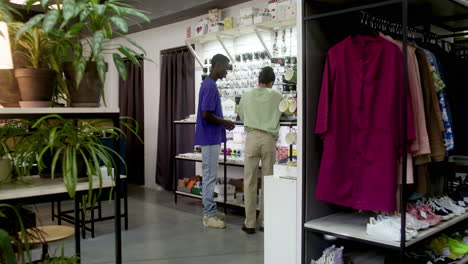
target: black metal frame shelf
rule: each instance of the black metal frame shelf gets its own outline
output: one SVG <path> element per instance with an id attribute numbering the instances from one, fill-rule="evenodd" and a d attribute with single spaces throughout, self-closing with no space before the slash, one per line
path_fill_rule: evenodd
<path id="1" fill-rule="evenodd" d="M 304 227 L 313 232 L 325 234 L 349 240 L 353 240 L 369 244 L 376 245 L 396 250 L 400 250 L 400 242 L 387 241 L 366 235 L 366 224 L 370 215 L 362 215 L 355 213 L 337 213 L 310 221 L 304 224 Z M 456 216 L 435 226 L 420 231 L 418 236 L 406 242 L 407 247 L 414 245 L 423 240 L 457 224 L 466 221 L 468 218 L 468 212 L 460 216 Z"/>
<path id="2" fill-rule="evenodd" d="M 120 117 L 120 112 L 119 108 L 0 108 L 0 120 L 13 119 L 37 119 L 47 115 L 51 115 L 55 114 L 64 118 L 81 119 L 110 119 L 115 127 L 119 127 Z M 121 218 L 119 217 L 121 209 L 120 193 L 119 188 L 114 188 L 115 202 L 115 210 L 114 214 L 115 218 L 115 264 L 122 264 L 122 245 L 121 222 Z M 81 255 L 80 222 L 75 220 L 75 251 L 77 256 Z M 79 220 L 79 212 L 81 209 L 79 208 L 80 194 L 86 192 L 82 192 L 75 194 L 75 218 Z M 20 203 L 36 203 L 42 201 L 39 199 L 20 199 L 1 202 Z M 120 186 L 120 166 L 116 166 L 114 169 L 114 174 L 115 186 Z M 50 202 L 57 198 L 58 199 L 66 199 L 66 195 L 49 195 L 43 200 Z M 119 141 L 114 139 L 113 147 L 117 154 L 119 151 Z M 114 160 L 118 160 L 116 156 L 114 156 Z"/>
<path id="3" fill-rule="evenodd" d="M 314 127 L 317 101 L 323 72 L 322 71 L 326 52 L 328 48 L 345 36 L 353 25 L 345 26 L 339 21 L 353 17 L 361 11 L 370 10 L 386 18 L 393 20 L 401 18 L 400 22 L 403 47 L 403 62 L 404 80 L 402 90 L 407 91 L 408 70 L 407 59 L 409 17 L 412 24 L 424 26 L 424 32 L 430 33 L 431 24 L 441 26 L 439 19 L 443 16 L 446 21 L 452 21 L 449 17 L 465 17 L 468 13 L 468 8 L 463 8 L 448 0 L 444 2 L 440 0 L 391 0 L 369 1 L 324 1 L 302 0 L 302 53 L 304 60 L 302 72 L 304 72 L 302 81 L 304 85 L 303 94 L 303 127 L 305 131 L 313 131 Z M 354 218 L 350 213 L 335 213 L 341 210 L 329 204 L 310 198 L 315 196 L 316 180 L 311 178 L 318 174 L 321 148 L 318 137 L 307 133 L 303 133 L 303 159 L 307 161 L 303 163 L 302 175 L 306 175 L 303 180 L 302 237 L 302 263 L 307 263 L 312 256 L 316 256 L 321 253 L 321 248 L 326 244 L 321 237 L 311 233 L 316 233 L 332 235 L 343 239 L 376 245 L 400 251 L 400 263 L 405 263 L 406 246 L 411 246 L 445 229 L 462 222 L 468 218 L 467 214 L 452 219 L 420 233 L 419 237 L 405 243 L 406 208 L 407 198 L 406 152 L 403 155 L 402 174 L 402 184 L 400 213 L 401 217 L 401 242 L 387 242 L 370 238 L 365 233 L 367 218 Z M 402 136 L 406 139 L 406 107 L 402 107 Z M 408 17 L 409 9 L 421 11 L 421 13 Z M 402 105 L 406 105 L 406 95 Z M 315 250 L 306 251 L 311 248 Z"/>
<path id="4" fill-rule="evenodd" d="M 201 198 L 193 194 L 179 191 L 177 191 L 177 183 L 178 179 L 176 162 L 177 160 L 182 161 L 199 162 L 203 161 L 201 159 L 191 158 L 178 155 L 172 157 L 174 170 L 173 180 L 174 198 L 176 204 L 179 195 L 187 197 L 200 199 Z M 242 163 L 231 162 L 227 159 L 226 152 L 224 152 L 224 159 L 218 163 L 224 167 L 224 193 L 227 193 L 227 167 L 244 167 L 244 164 Z M 226 196 L 225 196 L 223 201 L 218 201 L 216 202 L 223 204 L 225 213 L 227 212 L 227 206 L 232 206 L 243 207 L 242 205 L 235 203 L 227 201 Z M 175 128 L 176 125 L 196 125 L 196 122 L 192 121 L 173 121 L 173 131 L 176 131 Z M 291 127 L 297 126 L 297 122 L 293 121 L 281 121 L 279 126 L 287 126 Z M 293 158 L 293 145 L 290 145 L 290 154 L 289 159 L 292 160 Z M 176 152 L 175 148 L 177 140 L 174 135 L 173 148 L 173 153 L 177 153 Z M 240 122 L 236 122 L 236 125 L 244 125 Z M 226 149 L 226 141 L 224 144 L 224 149 Z M 261 168 L 261 166 L 258 167 Z"/>

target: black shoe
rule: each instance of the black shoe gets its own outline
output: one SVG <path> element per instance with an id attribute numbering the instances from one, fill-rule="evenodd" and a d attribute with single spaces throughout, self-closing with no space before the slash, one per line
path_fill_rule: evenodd
<path id="1" fill-rule="evenodd" d="M 255 228 L 248 228 L 244 225 L 243 224 L 242 229 L 243 231 L 248 234 L 255 234 L 256 232 Z"/>
<path id="2" fill-rule="evenodd" d="M 259 231 L 261 232 L 264 232 L 264 227 L 259 227 Z"/>

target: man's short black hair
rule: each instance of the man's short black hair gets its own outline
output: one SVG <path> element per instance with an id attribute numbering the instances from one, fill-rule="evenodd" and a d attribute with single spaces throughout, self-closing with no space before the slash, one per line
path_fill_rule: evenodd
<path id="1" fill-rule="evenodd" d="M 218 64 L 223 64 L 227 63 L 227 65 L 230 61 L 229 58 L 222 54 L 218 54 L 214 55 L 211 61 L 211 65 L 213 68 Z"/>
<path id="2" fill-rule="evenodd" d="M 273 82 L 277 79 L 276 78 L 274 71 L 272 67 L 267 66 L 262 69 L 259 75 L 259 83 L 266 84 L 270 84 L 268 83 Z"/>

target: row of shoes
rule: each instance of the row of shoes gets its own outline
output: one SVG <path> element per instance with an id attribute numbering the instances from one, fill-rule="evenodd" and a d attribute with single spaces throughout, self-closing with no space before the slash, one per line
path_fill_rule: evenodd
<path id="1" fill-rule="evenodd" d="M 468 208 L 464 203 L 460 203 L 457 205 L 449 196 L 444 196 L 437 198 L 432 198 L 418 201 L 415 205 L 408 204 L 406 218 L 406 233 L 405 240 L 408 241 L 418 236 L 419 235 L 419 231 L 436 225 L 442 221 L 450 219 L 455 216 L 459 216 L 464 214 Z M 376 217 L 371 217 L 366 227 L 367 235 L 375 237 L 383 240 L 399 242 L 401 237 L 400 233 L 401 227 L 401 220 L 400 216 L 384 216 L 380 215 Z"/>
<path id="2" fill-rule="evenodd" d="M 344 248 L 342 247 L 339 248 L 334 245 L 324 250 L 323 255 L 317 260 L 311 260 L 310 264 L 344 264 L 343 256 L 343 252 Z"/>
<path id="3" fill-rule="evenodd" d="M 455 233 L 450 236 L 444 235 L 444 234 L 436 238 L 434 238 L 427 243 L 424 248 L 418 249 L 414 251 L 407 253 L 408 261 L 409 264 L 447 264 L 458 263 L 458 260 L 464 257 L 468 252 L 468 238 L 465 231 L 465 235 L 461 235 L 461 233 Z"/>

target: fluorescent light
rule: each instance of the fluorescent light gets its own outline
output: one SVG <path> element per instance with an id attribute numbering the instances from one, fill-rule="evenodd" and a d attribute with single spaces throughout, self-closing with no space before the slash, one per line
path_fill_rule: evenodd
<path id="1" fill-rule="evenodd" d="M 4 22 L 0 22 L 0 33 L 1 31 L 0 38 L 0 69 L 13 69 L 13 62 L 12 58 L 11 49 L 7 24 Z"/>
<path id="2" fill-rule="evenodd" d="M 26 0 L 10 0 L 10 3 L 21 5 L 26 5 Z M 38 5 L 41 3 L 38 1 L 36 2 L 34 2 L 33 5 Z"/>

